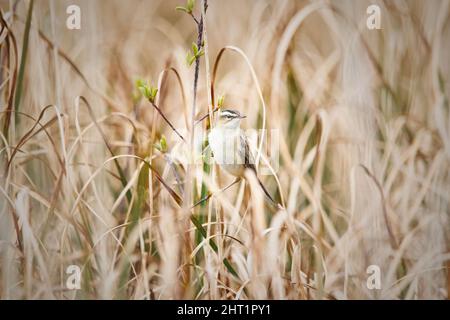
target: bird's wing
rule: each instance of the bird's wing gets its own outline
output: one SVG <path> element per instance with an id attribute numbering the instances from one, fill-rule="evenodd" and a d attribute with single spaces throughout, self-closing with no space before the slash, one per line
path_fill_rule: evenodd
<path id="1" fill-rule="evenodd" d="M 264 193 L 267 197 L 273 204 L 277 205 L 277 204 L 268 191 L 257 175 L 255 164 L 255 161 L 251 151 L 250 148 L 247 137 L 242 133 L 241 132 L 240 138 L 241 148 L 239 148 L 239 149 L 242 154 L 240 155 L 242 160 L 243 158 L 244 160 L 244 167 L 252 170 L 255 174 L 256 178 Z"/>
<path id="2" fill-rule="evenodd" d="M 252 170 L 256 173 L 255 163 L 253 155 L 250 149 L 250 148 L 247 137 L 242 133 L 241 132 L 239 141 L 241 145 L 241 146 L 238 150 L 240 158 L 241 159 L 243 159 L 243 163 L 245 168 L 248 168 Z"/>

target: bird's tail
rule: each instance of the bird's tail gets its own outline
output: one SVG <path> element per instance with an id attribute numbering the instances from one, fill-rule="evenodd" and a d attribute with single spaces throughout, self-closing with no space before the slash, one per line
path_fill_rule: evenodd
<path id="1" fill-rule="evenodd" d="M 259 177 L 256 176 L 256 177 L 261 188 L 266 196 L 274 206 L 275 206 L 279 209 L 282 209 L 282 206 L 274 200 L 259 178 Z"/>

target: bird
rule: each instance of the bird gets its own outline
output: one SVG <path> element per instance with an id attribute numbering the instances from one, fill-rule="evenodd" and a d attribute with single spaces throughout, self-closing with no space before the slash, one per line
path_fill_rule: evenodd
<path id="1" fill-rule="evenodd" d="M 233 176 L 237 178 L 230 186 L 245 177 L 245 170 L 248 169 L 254 173 L 262 190 L 271 203 L 278 206 L 277 204 L 258 177 L 256 168 L 254 158 L 250 149 L 248 138 L 240 128 L 241 120 L 247 118 L 238 111 L 230 109 L 219 110 L 218 120 L 215 127 L 211 129 L 208 135 L 208 142 L 214 159 L 217 164 Z"/>

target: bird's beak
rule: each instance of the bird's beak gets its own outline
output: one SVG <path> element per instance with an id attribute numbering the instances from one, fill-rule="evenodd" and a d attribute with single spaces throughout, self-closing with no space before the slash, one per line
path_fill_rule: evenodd
<path id="1" fill-rule="evenodd" d="M 241 118 L 239 119 L 242 119 L 247 118 L 245 117 L 247 116 L 243 115 L 239 117 Z"/>

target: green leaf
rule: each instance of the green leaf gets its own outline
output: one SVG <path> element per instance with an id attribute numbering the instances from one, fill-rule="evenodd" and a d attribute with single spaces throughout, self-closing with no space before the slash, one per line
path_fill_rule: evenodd
<path id="1" fill-rule="evenodd" d="M 141 79 L 137 79 L 136 82 L 136 87 L 138 88 L 144 86 L 146 86 L 146 82 L 145 81 Z"/>
<path id="2" fill-rule="evenodd" d="M 198 48 L 197 44 L 193 42 L 192 45 L 192 50 L 194 54 L 195 57 L 198 53 Z"/>
<path id="3" fill-rule="evenodd" d="M 139 87 L 139 89 L 142 95 L 148 99 L 150 96 L 149 88 L 146 86 L 143 86 Z"/>
<path id="4" fill-rule="evenodd" d="M 191 215 L 190 218 L 192 222 L 200 234 L 203 239 L 207 239 L 207 234 L 206 230 L 202 225 L 198 219 L 193 215 Z M 229 272 L 237 278 L 239 279 L 239 277 L 237 273 L 227 258 L 224 258 L 222 261 L 225 266 Z M 212 238 L 209 241 L 210 246 L 214 251 L 214 252 L 218 253 L 218 249 L 217 245 Z"/>
<path id="5" fill-rule="evenodd" d="M 204 49 L 202 49 L 196 54 L 196 58 L 199 58 L 204 55 Z"/>
<path id="6" fill-rule="evenodd" d="M 182 11 L 186 13 L 191 14 L 194 8 L 195 2 L 195 0 L 187 0 L 186 5 L 185 7 L 181 6 L 177 6 L 175 9 L 179 11 Z"/>
<path id="7" fill-rule="evenodd" d="M 187 2 L 186 7 L 189 12 L 189 13 L 193 11 L 195 3 L 195 0 L 187 0 Z"/>
<path id="8" fill-rule="evenodd" d="M 163 135 L 162 135 L 160 140 L 160 144 L 161 150 L 162 152 L 166 152 L 167 150 L 167 144 L 166 137 Z"/>
<path id="9" fill-rule="evenodd" d="M 141 92 L 142 96 L 146 97 L 148 100 L 150 93 L 150 91 L 148 85 L 145 80 L 139 79 L 136 82 L 136 86 L 140 92 Z"/>
<path id="10" fill-rule="evenodd" d="M 175 9 L 179 11 L 182 11 L 186 13 L 189 13 L 189 10 L 186 8 L 182 6 L 177 6 Z"/>
<path id="11" fill-rule="evenodd" d="M 195 60 L 196 58 L 196 57 L 192 55 L 190 51 L 187 54 L 186 58 L 186 62 L 188 66 L 191 66 Z"/>
<path id="12" fill-rule="evenodd" d="M 151 87 L 151 98 L 154 100 L 155 99 L 158 92 L 158 89 L 157 88 Z"/>

